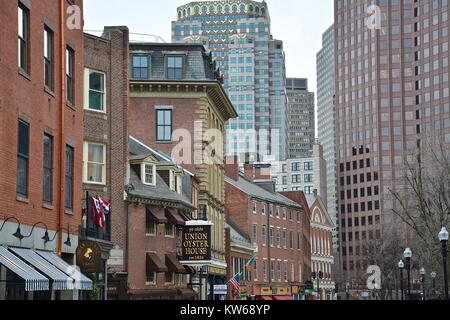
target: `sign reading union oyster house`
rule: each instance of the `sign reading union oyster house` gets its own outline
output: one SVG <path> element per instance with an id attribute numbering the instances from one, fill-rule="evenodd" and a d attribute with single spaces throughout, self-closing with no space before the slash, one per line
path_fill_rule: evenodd
<path id="1" fill-rule="evenodd" d="M 190 224 L 183 227 L 182 240 L 182 261 L 185 262 L 197 263 L 204 262 L 211 260 L 211 225 L 206 223 L 202 224 L 195 225 L 193 220 Z"/>

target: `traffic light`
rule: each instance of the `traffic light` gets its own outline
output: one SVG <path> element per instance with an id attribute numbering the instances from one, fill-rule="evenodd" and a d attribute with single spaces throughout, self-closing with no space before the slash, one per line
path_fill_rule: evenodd
<path id="1" fill-rule="evenodd" d="M 317 273 L 316 272 L 312 272 L 312 279 L 316 279 L 317 277 Z"/>

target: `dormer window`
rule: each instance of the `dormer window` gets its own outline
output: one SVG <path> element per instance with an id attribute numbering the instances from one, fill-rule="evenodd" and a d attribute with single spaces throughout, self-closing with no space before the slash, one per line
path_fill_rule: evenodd
<path id="1" fill-rule="evenodd" d="M 147 185 L 156 185 L 156 166 L 152 164 L 144 163 L 142 165 L 142 174 L 143 172 L 142 182 Z"/>

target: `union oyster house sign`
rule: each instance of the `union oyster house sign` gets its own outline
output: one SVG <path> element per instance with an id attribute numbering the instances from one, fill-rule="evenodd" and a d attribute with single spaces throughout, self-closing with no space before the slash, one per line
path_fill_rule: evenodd
<path id="1" fill-rule="evenodd" d="M 207 262 L 211 260 L 211 229 L 212 223 L 204 221 L 188 221 L 183 228 L 182 233 L 182 262 L 188 264 L 196 264 L 204 262 L 208 263 Z"/>

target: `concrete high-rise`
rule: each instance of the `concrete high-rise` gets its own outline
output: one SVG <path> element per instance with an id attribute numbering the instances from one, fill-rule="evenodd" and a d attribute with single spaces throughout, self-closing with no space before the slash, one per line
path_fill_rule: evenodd
<path id="1" fill-rule="evenodd" d="M 317 55 L 317 100 L 318 124 L 318 137 L 319 143 L 323 146 L 324 156 L 327 166 L 326 170 L 327 192 L 327 210 L 335 225 L 338 226 L 337 191 L 336 139 L 336 120 L 334 100 L 334 26 L 332 26 L 322 35 L 322 48 Z M 338 232 L 335 228 L 333 231 L 333 242 L 335 251 L 338 246 Z"/>
<path id="2" fill-rule="evenodd" d="M 288 78 L 286 82 L 286 87 L 288 99 L 288 106 L 287 110 L 288 118 L 288 128 L 287 132 L 288 140 L 288 158 L 293 159 L 311 156 L 314 143 L 315 143 L 315 97 L 314 93 L 308 91 L 308 80 L 303 78 Z"/>
<path id="3" fill-rule="evenodd" d="M 397 224 L 391 210 L 397 205 L 391 196 L 390 189 L 399 190 L 405 188 L 403 164 L 410 154 L 417 153 L 425 143 L 425 139 L 432 133 L 446 143 L 450 142 L 449 90 L 448 77 L 449 9 L 447 1 L 382 1 L 379 8 L 368 8 L 369 4 L 362 1 L 349 1 L 335 0 L 335 6 L 336 118 L 339 210 L 341 230 L 340 238 L 342 246 L 341 254 L 343 270 L 348 279 L 357 277 L 371 261 L 363 255 L 363 248 L 374 239 L 382 240 L 388 226 L 402 226 Z"/>
<path id="4" fill-rule="evenodd" d="M 202 43 L 211 51 L 217 65 L 224 74 L 225 88 L 235 108 L 238 112 L 240 118 L 230 121 L 227 125 L 227 155 L 241 155 L 245 153 L 259 154 L 255 160 L 259 161 L 274 159 L 266 155 L 273 155 L 276 160 L 284 160 L 287 155 L 287 124 L 286 109 L 287 101 L 285 83 L 286 76 L 285 67 L 285 55 L 283 49 L 283 42 L 273 38 L 270 30 L 271 24 L 267 3 L 245 0 L 192 2 L 177 8 L 178 19 L 172 23 L 172 42 Z"/>

